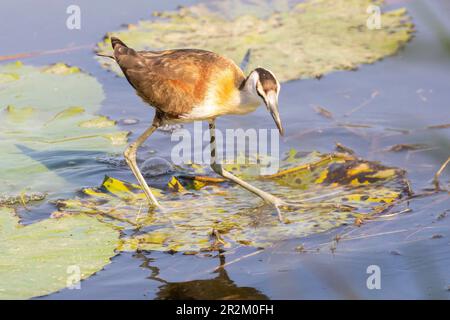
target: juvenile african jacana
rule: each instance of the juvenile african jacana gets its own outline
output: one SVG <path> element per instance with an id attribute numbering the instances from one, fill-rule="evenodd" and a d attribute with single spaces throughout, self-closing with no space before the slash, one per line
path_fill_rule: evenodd
<path id="1" fill-rule="evenodd" d="M 209 51 L 194 49 L 184 49 L 160 51 L 136 51 L 125 44 L 118 38 L 112 37 L 111 42 L 114 52 L 113 58 L 118 64 L 129 82 L 144 101 L 156 109 L 152 125 L 134 142 L 130 144 L 124 153 L 125 159 L 144 191 L 150 203 L 157 207 L 161 207 L 148 186 L 137 165 L 136 154 L 138 149 L 158 127 L 168 124 L 205 120 L 209 122 L 211 153 L 211 167 L 218 174 L 234 182 L 258 196 L 268 203 L 274 205 L 281 220 L 280 206 L 287 205 L 284 201 L 242 180 L 223 169 L 222 165 L 216 162 L 215 119 L 223 115 L 242 115 L 255 111 L 260 105 L 265 104 L 273 118 L 282 136 L 284 132 L 278 110 L 278 98 L 280 90 L 280 83 L 272 72 L 263 68 L 256 68 L 246 78 L 243 72 L 234 62 L 229 59 Z"/>

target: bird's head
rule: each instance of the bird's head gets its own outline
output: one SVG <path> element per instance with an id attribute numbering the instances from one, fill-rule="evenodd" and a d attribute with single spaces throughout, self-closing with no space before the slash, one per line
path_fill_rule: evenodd
<path id="1" fill-rule="evenodd" d="M 258 67 L 250 73 L 247 79 L 246 84 L 247 88 L 252 94 L 263 102 L 267 108 L 275 122 L 279 130 L 281 135 L 284 135 L 284 129 L 282 125 L 279 113 L 278 106 L 278 98 L 280 90 L 280 83 L 272 72 L 264 68 Z"/>

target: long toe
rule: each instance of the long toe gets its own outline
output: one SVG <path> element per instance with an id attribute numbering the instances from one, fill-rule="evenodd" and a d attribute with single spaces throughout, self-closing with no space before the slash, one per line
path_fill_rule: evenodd
<path id="1" fill-rule="evenodd" d="M 282 223 L 284 223 L 285 222 L 283 218 L 283 216 L 281 212 L 281 210 L 279 206 L 275 205 L 275 208 L 277 212 L 279 221 Z"/>

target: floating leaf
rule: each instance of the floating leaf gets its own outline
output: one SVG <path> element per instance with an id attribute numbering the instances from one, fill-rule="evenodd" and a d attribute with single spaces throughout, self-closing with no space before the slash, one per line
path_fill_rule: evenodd
<path id="1" fill-rule="evenodd" d="M 0 149 L 2 153 L 0 160 L 0 198 L 4 199 L 3 203 L 10 203 L 25 193 L 24 199 L 36 199 L 30 196 L 35 193 L 44 194 L 50 192 L 74 189 L 70 183 L 51 169 L 58 157 L 63 158 L 64 152 L 77 151 L 77 158 L 84 152 L 90 152 L 89 160 L 93 153 L 120 152 L 127 141 L 128 132 L 119 132 L 110 119 L 96 115 L 104 98 L 102 87 L 94 78 L 82 72 L 77 68 L 59 64 L 40 68 L 16 63 L 0 65 L 0 74 L 15 74 L 18 78 L 12 82 L 3 83 L 0 87 Z M 65 173 L 71 170 L 66 168 Z"/>
<path id="2" fill-rule="evenodd" d="M 139 186 L 108 177 L 100 188 L 89 188 L 82 190 L 83 196 L 70 200 L 61 200 L 57 202 L 60 214 L 81 212 L 95 215 L 100 214 L 110 221 L 115 221 L 121 226 L 140 229 L 140 234 L 122 239 L 121 250 L 197 251 L 217 249 L 217 242 L 211 237 L 212 232 L 223 240 L 222 246 L 228 248 L 238 245 L 267 246 L 276 241 L 300 237 L 327 230 L 346 224 L 351 224 L 359 217 L 369 217 L 384 212 L 406 193 L 407 187 L 403 170 L 386 167 L 380 164 L 362 160 L 347 154 L 327 154 L 297 152 L 293 150 L 286 156 L 278 173 L 268 176 L 259 176 L 256 165 L 234 166 L 234 173 L 244 177 L 253 184 L 284 199 L 302 203 L 298 208 L 283 208 L 283 213 L 288 223 L 279 223 L 274 208 L 263 204 L 261 200 L 239 187 L 221 179 L 186 174 L 171 178 L 168 185 L 169 191 L 153 190 L 165 208 L 163 211 L 149 209 L 146 198 Z"/>
<path id="3" fill-rule="evenodd" d="M 227 8 L 222 5 L 213 6 L 204 4 L 181 8 L 175 12 L 166 12 L 158 13 L 159 18 L 131 25 L 125 30 L 108 33 L 103 41 L 98 44 L 97 53 L 111 55 L 110 36 L 116 36 L 137 50 L 156 50 L 188 47 L 210 50 L 227 56 L 239 64 L 247 51 L 251 48 L 251 56 L 247 71 L 262 66 L 269 68 L 283 81 L 309 77 L 317 77 L 336 70 L 352 70 L 365 63 L 372 63 L 386 56 L 396 53 L 411 37 L 413 26 L 404 8 L 386 12 L 381 15 L 382 28 L 371 30 L 365 25 L 369 17 L 367 9 L 370 5 L 379 3 L 371 0 L 309 0 L 289 8 L 287 4 L 277 6 L 267 5 L 267 1 L 255 1 L 251 4 L 252 10 L 248 9 L 249 3 L 242 1 L 233 2 L 233 8 L 244 6 L 245 10 L 236 10 L 242 13 L 258 11 L 259 16 L 233 14 L 231 19 L 225 16 Z M 116 63 L 110 59 L 98 57 L 103 66 L 122 75 Z M 264 7 L 268 14 L 263 18 L 260 12 Z M 272 12 L 274 7 L 281 12 Z"/>
<path id="4" fill-rule="evenodd" d="M 173 178 L 169 181 L 168 186 L 169 189 L 174 191 L 177 192 L 181 193 L 185 192 L 185 188 L 183 186 L 176 177 L 171 177 Z"/>
<path id="5" fill-rule="evenodd" d="M 0 299 L 26 299 L 37 296 L 45 295 L 62 289 L 68 285 L 75 285 L 77 278 L 76 272 L 80 271 L 79 280 L 87 278 L 104 267 L 115 254 L 115 249 L 118 243 L 119 231 L 113 226 L 100 222 L 95 218 L 84 215 L 65 216 L 59 219 L 48 219 L 26 226 L 19 225 L 19 220 L 13 209 L 0 207 Z"/>

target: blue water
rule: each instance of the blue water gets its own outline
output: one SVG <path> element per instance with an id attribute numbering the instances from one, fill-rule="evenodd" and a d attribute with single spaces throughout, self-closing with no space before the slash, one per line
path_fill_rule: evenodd
<path id="1" fill-rule="evenodd" d="M 283 299 L 402 298 L 450 298 L 447 288 L 450 284 L 450 216 L 438 220 L 439 215 L 450 208 L 449 194 L 441 193 L 433 196 L 412 200 L 409 204 L 410 212 L 368 223 L 360 227 L 346 227 L 306 238 L 279 243 L 271 248 L 260 251 L 250 248 L 240 248 L 221 257 L 189 256 L 156 252 L 119 254 L 101 271 L 81 283 L 81 290 L 64 290 L 42 298 L 51 299 L 258 298 Z M 450 154 L 450 129 L 426 130 L 426 126 L 450 123 L 450 3 L 443 0 L 389 1 L 391 7 L 407 6 L 418 31 L 414 38 L 399 54 L 372 65 L 366 65 L 354 72 L 335 72 L 319 80 L 300 80 L 284 84 L 280 98 L 281 115 L 288 135 L 280 142 L 281 152 L 291 148 L 331 152 L 336 141 L 354 149 L 361 157 L 406 169 L 413 188 L 418 192 L 430 186 L 433 175 Z M 41 65 L 62 61 L 79 67 L 95 76 L 103 84 L 106 96 L 101 112 L 116 120 L 138 118 L 140 123 L 125 128 L 133 131 L 132 140 L 151 122 L 153 112 L 135 96 L 126 81 L 101 68 L 93 58 L 93 48 L 106 32 L 119 29 L 123 23 L 130 23 L 149 17 L 152 11 L 174 9 L 179 5 L 189 5 L 195 1 L 76 1 L 82 11 L 82 30 L 68 30 L 65 26 L 67 6 L 74 1 L 17 1 L 2 1 L 0 13 L 0 56 L 78 46 L 86 48 L 58 54 L 44 55 L 23 59 L 26 63 Z M 273 121 L 262 108 L 253 114 L 243 117 L 226 117 L 217 121 L 220 128 L 273 127 Z M 83 185 L 98 185 L 106 171 L 122 179 L 133 180 L 127 168 L 99 165 L 94 172 L 66 172 Z M 170 135 L 157 132 L 147 144 L 147 150 L 154 149 L 159 157 L 168 158 Z M 367 269 L 371 264 L 380 266 L 382 274 L 381 290 L 369 290 L 366 285 Z M 400 143 L 426 143 L 430 149 L 422 152 L 384 152 L 385 148 Z M 35 210 L 21 213 L 25 224 L 47 217 L 49 204 L 44 204 Z M 336 122 L 323 118 L 312 109 L 313 104 L 325 107 L 335 115 Z M 343 116 L 369 98 L 375 90 L 379 94 L 366 105 L 348 116 Z M 336 123 L 366 124 L 371 127 L 349 130 Z M 295 250 L 301 244 L 309 251 L 301 254 Z M 231 263 L 215 273 L 215 268 L 224 262 Z M 343 239 L 336 244 L 332 241 L 338 233 Z M 441 181 L 449 182 L 448 170 Z M 409 131 L 402 134 L 391 129 Z M 402 211 L 405 205 L 392 211 Z"/>

